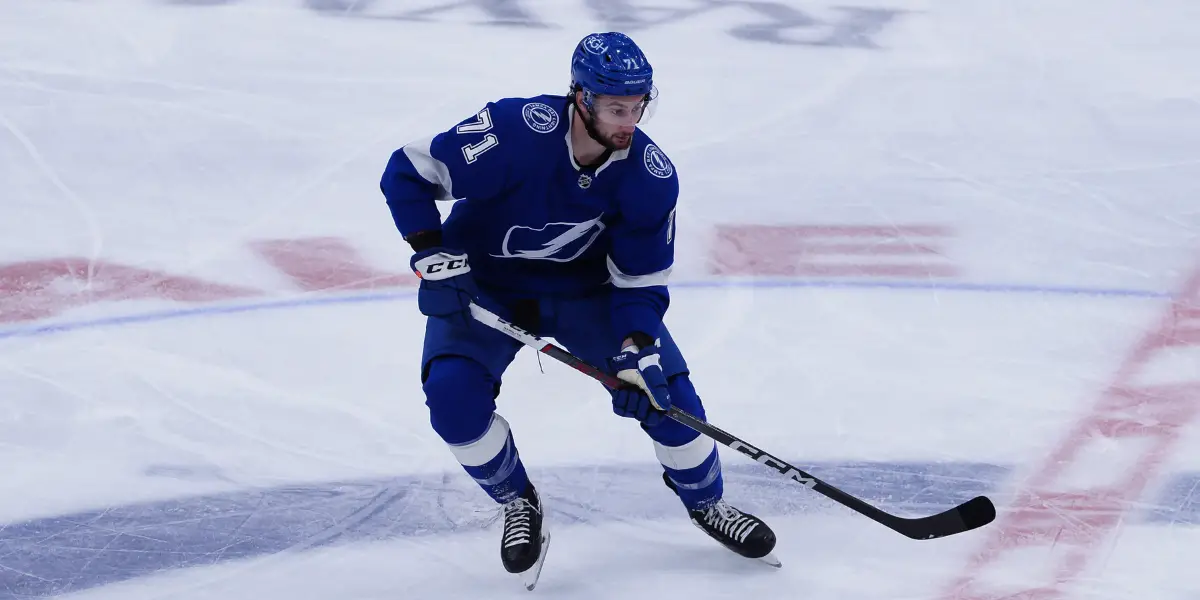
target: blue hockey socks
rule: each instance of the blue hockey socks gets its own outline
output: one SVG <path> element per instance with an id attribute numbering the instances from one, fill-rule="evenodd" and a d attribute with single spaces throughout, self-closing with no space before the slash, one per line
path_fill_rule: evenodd
<path id="1" fill-rule="evenodd" d="M 721 499 L 723 494 L 723 483 L 722 470 L 716 445 L 713 440 L 671 419 L 666 419 L 656 427 L 644 429 L 652 439 L 656 456 L 664 468 L 664 477 L 676 492 L 687 509 L 692 510 L 706 507 Z M 675 405 L 701 419 L 705 418 L 704 407 L 688 376 L 684 374 L 670 378 L 668 385 Z"/>
<path id="2" fill-rule="evenodd" d="M 656 441 L 654 445 L 657 458 L 664 468 L 666 477 L 686 508 L 692 510 L 705 507 L 721 499 L 723 492 L 723 477 L 718 453 L 714 442 L 709 437 L 697 435 L 693 440 L 679 446 L 668 446 Z"/>
<path id="3" fill-rule="evenodd" d="M 507 421 L 500 414 L 493 413 L 493 418 L 485 432 L 477 439 L 461 444 L 450 444 L 450 449 L 465 470 L 491 498 L 500 503 L 508 502 L 521 494 L 528 484 L 528 478 L 520 458 Z"/>

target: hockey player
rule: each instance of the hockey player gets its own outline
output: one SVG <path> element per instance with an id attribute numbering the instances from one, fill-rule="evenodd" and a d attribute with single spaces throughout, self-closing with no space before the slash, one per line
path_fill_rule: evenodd
<path id="1" fill-rule="evenodd" d="M 391 155 L 380 185 L 398 230 L 414 251 L 409 264 L 421 280 L 417 307 L 427 318 L 421 374 L 432 426 L 469 475 L 503 508 L 502 563 L 508 572 L 525 574 L 528 588 L 537 580 L 548 539 L 541 498 L 527 475 L 508 422 L 495 410 L 502 376 L 522 344 L 471 319 L 469 306 L 473 301 L 539 336 L 552 337 L 576 355 L 610 370 L 633 387 L 610 392 L 614 413 L 637 420 L 652 442 L 666 485 L 676 493 L 697 527 L 736 553 L 773 563 L 774 534 L 764 522 L 724 501 L 721 467 L 714 441 L 663 416 L 673 404 L 702 418 L 705 414 L 682 355 L 662 321 L 669 303 L 667 281 L 673 262 L 678 174 L 665 153 L 637 126 L 651 117 L 657 96 L 652 67 L 639 47 L 626 35 L 611 32 L 587 35 L 572 54 L 570 94 L 499 99 L 445 132 L 408 144 Z M 459 200 L 442 224 L 436 200 Z"/>

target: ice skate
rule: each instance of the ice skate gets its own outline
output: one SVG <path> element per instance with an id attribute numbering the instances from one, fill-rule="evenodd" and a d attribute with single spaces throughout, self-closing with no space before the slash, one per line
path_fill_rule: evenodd
<path id="1" fill-rule="evenodd" d="M 712 538 L 739 555 L 760 560 L 774 567 L 782 567 L 781 563 L 772 553 L 776 540 L 774 533 L 761 519 L 739 510 L 722 499 L 706 508 L 689 511 L 693 523 Z"/>
<path id="2" fill-rule="evenodd" d="M 519 574 L 527 590 L 533 590 L 539 578 L 549 544 L 549 532 L 543 528 L 543 515 L 540 496 L 531 482 L 521 496 L 505 504 L 503 508 L 504 525 L 501 543 L 501 559 L 505 569 L 510 573 Z"/>
<path id="3" fill-rule="evenodd" d="M 688 511 L 693 523 L 710 537 L 734 552 L 744 557 L 756 559 L 777 568 L 782 566 L 781 562 L 771 553 L 777 541 L 775 534 L 765 522 L 753 515 L 740 510 L 722 499 L 706 507 Z M 664 472 L 664 481 L 672 490 L 676 488 Z"/>

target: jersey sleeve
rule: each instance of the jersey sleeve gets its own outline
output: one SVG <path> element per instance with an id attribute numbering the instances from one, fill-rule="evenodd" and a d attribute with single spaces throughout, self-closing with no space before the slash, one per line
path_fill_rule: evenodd
<path id="1" fill-rule="evenodd" d="M 669 304 L 668 280 L 674 261 L 675 215 L 679 188 L 673 171 L 669 178 L 644 178 L 623 202 L 622 214 L 612 231 L 612 241 L 607 263 L 613 287 L 612 300 L 613 323 L 618 338 L 614 343 L 618 345 L 633 332 L 642 332 L 656 339 Z"/>
<path id="2" fill-rule="evenodd" d="M 503 148 L 499 148 L 502 137 L 496 103 L 489 103 L 476 115 L 460 122 L 450 129 L 430 137 L 414 141 L 393 152 L 382 176 L 380 187 L 397 228 L 404 237 L 423 231 L 440 230 L 441 220 L 436 202 L 440 200 L 487 198 L 497 195 L 502 189 L 508 172 Z"/>

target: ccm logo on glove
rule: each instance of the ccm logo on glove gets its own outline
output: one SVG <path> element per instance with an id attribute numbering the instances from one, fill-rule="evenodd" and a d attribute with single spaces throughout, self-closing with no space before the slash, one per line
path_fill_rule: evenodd
<path id="1" fill-rule="evenodd" d="M 470 272 L 470 268 L 466 255 L 456 255 L 440 252 L 439 253 L 424 257 L 414 262 L 413 269 L 419 278 L 426 280 L 437 281 L 446 279 Z"/>

